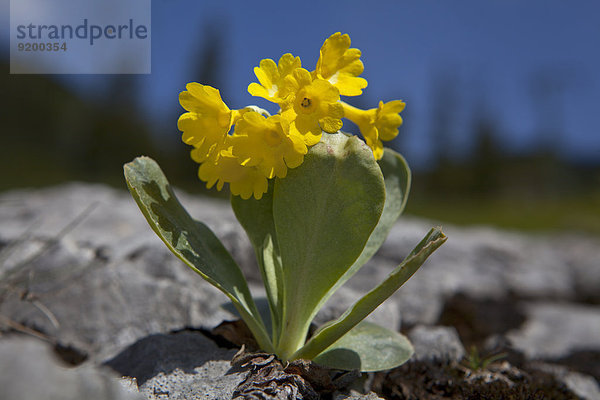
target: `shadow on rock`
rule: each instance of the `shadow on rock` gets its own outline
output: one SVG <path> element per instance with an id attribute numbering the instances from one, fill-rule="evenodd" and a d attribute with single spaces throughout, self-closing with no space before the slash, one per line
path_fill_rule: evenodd
<path id="1" fill-rule="evenodd" d="M 233 354 L 231 350 L 218 348 L 212 341 L 199 332 L 183 332 L 174 334 L 156 334 L 148 336 L 134 343 L 119 354 L 104 364 L 122 375 L 136 378 L 139 386 L 160 373 L 168 374 L 178 369 L 188 373 L 194 373 L 195 369 L 212 360 L 230 360 Z"/>

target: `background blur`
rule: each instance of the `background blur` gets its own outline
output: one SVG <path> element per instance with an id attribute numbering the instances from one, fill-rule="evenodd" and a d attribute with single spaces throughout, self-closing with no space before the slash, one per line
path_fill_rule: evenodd
<path id="1" fill-rule="evenodd" d="M 196 176 L 196 166 L 189 158 L 189 149 L 181 142 L 175 121 L 182 112 L 177 97 L 188 82 L 196 81 L 219 88 L 226 103 L 233 109 L 253 103 L 275 112 L 269 103 L 246 93 L 247 84 L 255 80 L 253 69 L 263 57 L 277 59 L 287 51 L 301 57 L 304 67 L 313 70 L 323 41 L 334 32 L 349 33 L 353 46 L 362 50 L 368 84 L 363 96 L 345 99 L 350 103 L 365 108 L 375 107 L 379 100 L 403 99 L 407 104 L 399 137 L 388 145 L 405 155 L 414 172 L 413 189 L 406 213 L 458 224 L 490 224 L 518 229 L 541 231 L 568 229 L 600 234 L 600 30 L 598 1 L 524 0 L 383 1 L 299 2 L 152 0 L 152 75 L 8 75 L 8 0 L 2 0 L 0 107 L 0 189 L 50 185 L 73 180 L 107 183 L 125 189 L 121 165 L 144 153 L 158 160 L 172 184 L 188 191 L 223 197 L 227 194 L 206 191 Z M 356 132 L 350 121 L 345 123 L 344 130 Z"/>

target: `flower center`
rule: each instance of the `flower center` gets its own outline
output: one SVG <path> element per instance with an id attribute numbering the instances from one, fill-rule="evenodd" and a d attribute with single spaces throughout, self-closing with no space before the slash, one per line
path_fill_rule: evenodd
<path id="1" fill-rule="evenodd" d="M 318 98 L 312 93 L 306 89 L 302 89 L 297 93 L 294 107 L 298 114 L 309 114 L 313 113 L 318 106 Z"/>

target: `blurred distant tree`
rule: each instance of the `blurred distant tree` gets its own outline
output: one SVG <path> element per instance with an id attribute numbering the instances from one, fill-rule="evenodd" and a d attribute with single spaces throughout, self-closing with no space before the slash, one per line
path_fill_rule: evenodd
<path id="1" fill-rule="evenodd" d="M 568 79 L 563 74 L 548 70 L 539 70 L 530 77 L 529 92 L 532 102 L 532 109 L 535 115 L 537 125 L 535 131 L 536 145 L 539 151 L 554 153 L 559 149 L 562 134 L 565 128 L 564 119 L 564 106 L 563 101 Z"/>
<path id="2" fill-rule="evenodd" d="M 138 154 L 155 154 L 155 147 L 150 137 L 148 127 L 138 114 L 131 111 L 136 109 L 133 97 L 126 106 L 110 100 L 83 98 L 67 89 L 52 78 L 44 75 L 13 75 L 3 74 L 0 78 L 0 90 L 3 94 L 0 103 L 0 107 L 4 110 L 0 125 L 3 136 L 3 144 L 0 148 L 0 189 L 15 187 L 48 185 L 71 180 L 103 182 L 121 186 L 123 181 L 121 166 Z"/>
<path id="3" fill-rule="evenodd" d="M 498 187 L 498 174 L 501 168 L 502 158 L 502 151 L 496 137 L 496 130 L 493 122 L 481 114 L 477 114 L 474 121 L 473 132 L 475 143 L 470 158 L 470 169 L 472 173 L 472 178 L 470 190 L 474 195 L 480 196 L 494 194 Z"/>
<path id="4" fill-rule="evenodd" d="M 451 156 L 454 151 L 453 146 L 453 136 L 457 122 L 456 117 L 460 103 L 458 98 L 457 77 L 447 69 L 442 72 L 437 73 L 432 81 L 431 108 L 429 113 L 430 117 L 433 159 L 443 168 L 450 160 Z"/>
<path id="5" fill-rule="evenodd" d="M 228 48 L 228 34 L 227 19 L 218 16 L 214 16 L 209 19 L 205 19 L 201 26 L 201 31 L 198 37 L 199 47 L 195 51 L 195 56 L 190 62 L 191 67 L 189 81 L 194 81 L 217 88 L 221 91 L 222 98 L 227 101 L 228 96 L 226 95 L 228 90 L 227 83 L 224 78 L 224 70 L 226 67 L 224 49 Z"/>
<path id="6" fill-rule="evenodd" d="M 430 115 L 434 160 L 434 168 L 422 174 L 424 182 L 420 185 L 427 193 L 440 192 L 446 195 L 475 196 L 479 198 L 511 197 L 557 196 L 581 180 L 576 176 L 571 176 L 572 170 L 560 154 L 560 139 L 564 129 L 562 99 L 566 81 L 554 74 L 540 72 L 533 75 L 529 88 L 538 124 L 535 145 L 525 154 L 515 154 L 510 152 L 507 145 L 500 142 L 501 133 L 492 110 L 486 106 L 485 93 L 475 105 L 469 134 L 474 144 L 468 153 L 454 148 L 456 141 L 453 136 L 457 134 L 456 128 L 459 119 L 455 116 L 464 114 L 464 102 L 459 101 L 457 78 L 447 70 L 433 79 Z"/>
<path id="7" fill-rule="evenodd" d="M 193 55 L 189 61 L 190 68 L 184 75 L 181 91 L 185 90 L 185 83 L 196 82 L 218 88 L 226 104 L 228 100 L 227 92 L 228 88 L 226 82 L 224 70 L 226 68 L 225 51 L 228 47 L 229 40 L 227 19 L 213 14 L 210 18 L 206 18 L 199 23 L 198 44 L 197 49 L 193 49 Z M 192 148 L 181 141 L 181 133 L 177 129 L 177 121 L 180 115 L 186 111 L 178 104 L 177 93 L 173 93 L 173 107 L 164 114 L 164 127 L 160 133 L 160 138 L 168 144 L 169 154 L 163 156 L 169 159 L 161 164 L 170 180 L 177 186 L 183 187 L 190 191 L 219 196 L 227 196 L 226 192 L 209 191 L 205 189 L 205 184 L 197 178 L 198 165 L 192 161 L 189 154 Z"/>
<path id="8" fill-rule="evenodd" d="M 103 108 L 111 111 L 115 111 L 127 114 L 139 114 L 140 110 L 138 108 L 138 95 L 140 87 L 140 75 L 132 74 L 115 74 L 106 76 L 104 84 L 98 97 Z"/>
<path id="9" fill-rule="evenodd" d="M 470 178 L 458 169 L 454 155 L 458 153 L 454 147 L 453 137 L 457 124 L 456 116 L 459 108 L 457 80 L 454 74 L 447 69 L 442 72 L 438 72 L 432 81 L 429 113 L 432 161 L 431 165 L 433 168 L 426 174 L 427 178 L 422 185 L 428 190 L 454 191 L 465 186 L 464 180 Z"/>

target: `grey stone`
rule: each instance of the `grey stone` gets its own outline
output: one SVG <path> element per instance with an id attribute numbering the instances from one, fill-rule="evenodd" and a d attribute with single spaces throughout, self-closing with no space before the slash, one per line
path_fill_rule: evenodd
<path id="1" fill-rule="evenodd" d="M 600 387 L 595 379 L 591 376 L 571 371 L 564 373 L 566 374 L 560 378 L 565 383 L 567 387 L 584 400 L 595 400 L 600 399 Z"/>
<path id="2" fill-rule="evenodd" d="M 449 239 L 392 298 L 399 304 L 403 322 L 409 324 L 435 324 L 439 317 L 446 299 L 460 292 L 471 297 L 499 299 L 510 294 L 527 297 L 548 297 L 570 299 L 577 297 L 578 280 L 575 272 L 585 268 L 575 268 L 576 260 L 569 257 L 546 236 L 530 236 L 481 227 L 469 228 L 450 227 L 444 229 Z M 371 286 L 391 272 L 420 240 L 433 224 L 403 217 L 392 229 L 388 238 L 376 256 L 358 275 L 350 284 L 361 288 Z M 585 267 L 600 275 L 600 262 L 593 265 L 586 263 Z"/>
<path id="3" fill-rule="evenodd" d="M 236 350 L 226 350 L 218 347 L 203 335 L 196 332 L 183 332 L 178 334 L 164 335 L 152 335 L 142 339 L 126 349 L 106 364 L 122 375 L 136 378 L 140 391 L 146 395 L 148 399 L 190 399 L 194 398 L 221 399 L 231 398 L 235 387 L 245 378 L 246 372 L 231 372 L 229 363 Z"/>
<path id="4" fill-rule="evenodd" d="M 88 354 L 92 359 L 100 361 L 113 356 L 124 347 L 149 334 L 160 333 L 191 327 L 211 329 L 225 319 L 235 318 L 220 306 L 228 301 L 225 295 L 191 271 L 177 259 L 156 246 L 141 247 L 135 252 L 122 259 L 103 259 L 89 255 L 89 247 L 64 238 L 34 261 L 29 263 L 11 279 L 3 282 L 0 313 L 11 320 L 38 329 L 62 344 L 72 346 Z"/>
<path id="5" fill-rule="evenodd" d="M 234 315 L 222 309 L 221 305 L 228 302 L 227 297 L 188 268 L 172 254 L 150 228 L 130 195 L 101 185 L 71 184 L 40 190 L 19 190 L 0 194 L 0 245 L 5 244 L 0 250 L 0 313 L 11 320 L 36 328 L 65 345 L 74 346 L 96 360 L 107 359 L 138 339 L 153 333 L 164 333 L 189 327 L 211 329 L 225 319 L 234 319 Z M 227 203 L 207 199 L 193 201 L 189 195 L 178 193 L 190 213 L 210 226 L 246 269 L 256 269 L 251 247 Z"/>
<path id="6" fill-rule="evenodd" d="M 220 348 L 211 340 L 201 333 L 192 331 L 183 331 L 175 334 L 154 334 L 141 339 L 124 350 L 105 364 L 124 376 L 135 378 L 140 386 L 159 373 L 169 373 L 177 369 L 181 369 L 185 372 L 189 372 L 211 360 L 230 360 L 235 354 L 235 350 L 228 350 Z"/>
<path id="7" fill-rule="evenodd" d="M 345 394 L 339 393 L 334 395 L 333 399 L 336 400 L 378 400 L 383 399 L 373 392 L 370 392 L 366 394 L 362 394 L 359 392 L 353 390 L 349 392 L 351 393 Z"/>
<path id="8" fill-rule="evenodd" d="M 161 241 L 150 228 L 135 202 L 128 192 L 96 184 L 73 183 L 42 189 L 23 189 L 0 193 L 0 239 L 5 240 L 23 239 L 31 237 L 50 238 L 64 236 L 80 243 L 88 243 L 92 249 L 105 249 L 111 259 L 121 259 L 145 246 L 164 247 Z M 207 224 L 223 242 L 236 260 L 245 269 L 250 270 L 256 265 L 250 243 L 236 219 L 227 201 L 203 198 L 199 200 L 179 190 L 175 190 L 178 197 L 194 218 Z"/>
<path id="9" fill-rule="evenodd" d="M 596 380 L 591 376 L 569 370 L 569 369 L 559 365 L 538 362 L 530 364 L 531 367 L 550 374 L 554 375 L 556 379 L 563 383 L 578 396 L 585 400 L 595 400 L 600 399 L 600 386 Z"/>
<path id="10" fill-rule="evenodd" d="M 509 332 L 507 336 L 515 348 L 523 352 L 528 357 L 533 359 L 540 358 L 546 359 L 563 357 L 576 350 L 600 350 L 600 309 L 596 306 L 592 306 L 547 302 L 528 303 L 525 307 L 528 319 L 520 329 Z"/>
<path id="11" fill-rule="evenodd" d="M 50 346 L 36 339 L 21 337 L 11 337 L 0 340 L 0 399 L 12 400 L 17 399 L 58 400 L 140 400 L 145 398 L 138 393 L 124 388 L 117 377 L 105 370 L 87 364 L 74 368 L 69 368 L 65 365 L 53 354 Z"/>
<path id="12" fill-rule="evenodd" d="M 570 234 L 572 235 L 562 235 L 555 238 L 549 244 L 559 252 L 570 267 L 573 277 L 578 296 L 584 298 L 585 300 L 589 299 L 596 303 L 600 302 L 600 262 L 597 255 L 599 244 L 598 238 L 593 236 Z"/>
<path id="13" fill-rule="evenodd" d="M 192 372 L 185 372 L 180 369 L 175 370 L 169 374 L 160 373 L 140 387 L 140 391 L 150 400 L 162 400 L 166 399 L 181 400 L 197 399 L 218 400 L 231 399 L 233 392 L 237 386 L 244 378 L 239 374 L 228 374 L 229 368 L 229 361 L 209 361 L 200 367 L 198 367 Z"/>
<path id="14" fill-rule="evenodd" d="M 223 320 L 235 317 L 220 307 L 228 299 L 174 257 L 150 228 L 128 193 L 100 185 L 69 184 L 50 188 L 0 193 L 0 314 L 5 319 L 37 330 L 63 345 L 70 345 L 89 356 L 92 364 L 113 358 L 128 346 L 154 334 L 163 334 L 189 327 L 210 329 Z M 403 287 L 371 315 L 374 322 L 395 330 L 401 325 L 436 325 L 447 299 L 459 293 L 477 299 L 503 299 L 510 295 L 530 299 L 555 299 L 556 303 L 533 302 L 527 306 L 528 322 L 508 335 L 529 357 L 556 358 L 578 349 L 598 349 L 598 307 L 572 304 L 577 301 L 598 300 L 600 291 L 600 264 L 597 260 L 598 238 L 575 235 L 526 235 L 483 227 L 461 228 L 449 226 L 444 229 L 449 239 Z M 356 300 L 382 281 L 435 223 L 404 216 L 393 228 L 388 239 L 375 257 L 328 302 L 317 319 L 322 322 L 337 316 Z M 258 285 L 260 278 L 251 246 L 227 202 L 193 197 L 177 190 L 179 198 L 194 217 L 206 223 L 224 243 L 251 281 Z M 231 377 L 231 386 L 237 378 L 227 375 L 228 363 L 224 360 L 208 360 L 204 365 L 186 369 L 177 368 L 156 373 L 144 383 L 144 393 L 151 398 L 167 398 L 160 390 L 169 391 L 169 396 L 192 396 L 186 387 L 197 392 L 220 385 Z M 409 334 L 419 355 L 425 357 L 436 355 L 456 359 L 465 353 L 455 331 L 446 328 L 417 326 Z M 253 293 L 264 294 L 264 290 L 252 285 Z M 0 322 L 0 331 L 8 329 Z"/>
<path id="15" fill-rule="evenodd" d="M 413 360 L 424 361 L 440 360 L 447 361 L 460 361 L 465 355 L 465 349 L 454 327 L 432 327 L 421 325 L 413 328 L 408 334 L 409 339 L 413 345 L 415 352 L 412 358 Z"/>

